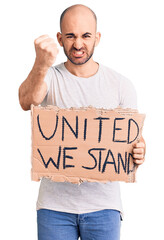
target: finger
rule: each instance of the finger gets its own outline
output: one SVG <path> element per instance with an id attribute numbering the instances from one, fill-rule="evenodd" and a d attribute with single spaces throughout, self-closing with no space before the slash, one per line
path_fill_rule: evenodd
<path id="1" fill-rule="evenodd" d="M 51 43 L 55 43 L 54 39 L 49 37 L 50 38 L 45 38 L 40 42 L 42 43 L 46 43 L 50 44 Z"/>
<path id="2" fill-rule="evenodd" d="M 37 44 L 38 44 L 44 40 L 50 37 L 48 36 L 50 35 L 45 34 L 47 35 L 43 35 L 39 37 L 36 39 L 35 39 L 34 43 Z"/>
<path id="3" fill-rule="evenodd" d="M 133 153 L 144 154 L 144 148 L 133 148 Z"/>
<path id="4" fill-rule="evenodd" d="M 139 159 L 140 160 L 144 158 L 144 155 L 142 154 L 133 154 L 133 158 L 135 159 Z"/>
<path id="5" fill-rule="evenodd" d="M 43 49 L 49 47 L 49 46 L 52 47 L 52 46 L 56 48 L 57 48 L 57 44 L 55 43 L 53 39 L 47 39 L 43 41 L 39 44 L 39 47 Z"/>
<path id="6" fill-rule="evenodd" d="M 53 43 L 47 45 L 47 49 L 51 49 L 55 50 L 55 48 L 57 52 L 58 48 L 57 44 L 53 42 Z"/>
<path id="7" fill-rule="evenodd" d="M 146 145 L 142 142 L 137 142 L 139 143 L 136 143 L 132 146 L 135 148 L 144 148 L 145 146 Z"/>
<path id="8" fill-rule="evenodd" d="M 141 159 L 134 159 L 133 161 L 134 163 L 139 165 L 143 164 L 145 159 L 139 160 Z"/>
<path id="9" fill-rule="evenodd" d="M 58 46 L 52 45 L 51 45 L 47 47 L 46 50 L 47 52 L 51 54 L 51 56 L 55 56 L 53 57 L 57 56 L 57 55 L 59 51 L 60 50 L 56 47 Z"/>

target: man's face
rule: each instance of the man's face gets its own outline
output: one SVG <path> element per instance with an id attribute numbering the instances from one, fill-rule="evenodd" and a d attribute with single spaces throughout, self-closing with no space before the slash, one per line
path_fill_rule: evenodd
<path id="1" fill-rule="evenodd" d="M 66 38 L 64 42 L 63 40 L 63 45 L 64 51 L 67 57 L 73 64 L 77 65 L 81 65 L 85 63 L 92 57 L 94 50 L 95 44 L 95 40 L 92 38 L 91 33 L 87 32 L 86 33 L 82 33 L 81 36 L 79 36 L 75 33 L 73 33 L 66 35 Z"/>
<path id="2" fill-rule="evenodd" d="M 96 25 L 95 20 L 92 14 L 87 12 L 83 12 L 78 14 L 69 12 L 64 16 L 62 24 L 62 34 L 58 33 L 58 39 L 61 46 L 63 46 L 65 54 L 70 62 L 76 65 L 80 65 L 84 64 L 91 59 L 92 55 L 93 55 L 94 49 L 97 44 L 98 40 L 97 42 Z"/>

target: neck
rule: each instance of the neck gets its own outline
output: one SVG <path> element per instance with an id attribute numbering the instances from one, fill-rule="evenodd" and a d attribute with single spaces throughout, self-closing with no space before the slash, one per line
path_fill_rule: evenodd
<path id="1" fill-rule="evenodd" d="M 88 78 L 89 77 L 93 76 L 97 72 L 99 67 L 98 63 L 94 62 L 93 59 L 90 59 L 89 61 L 84 64 L 80 65 L 76 65 L 74 64 L 68 60 L 67 61 L 65 64 L 65 66 L 69 72 L 78 77 Z"/>

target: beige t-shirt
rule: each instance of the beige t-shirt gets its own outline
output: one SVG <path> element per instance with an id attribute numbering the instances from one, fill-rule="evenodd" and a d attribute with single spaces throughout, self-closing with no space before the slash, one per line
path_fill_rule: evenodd
<path id="1" fill-rule="evenodd" d="M 136 93 L 133 85 L 129 80 L 113 70 L 102 65 L 99 65 L 99 68 L 96 74 L 88 78 L 83 78 L 75 76 L 68 71 L 63 63 L 50 68 L 45 78 L 45 82 L 47 83 L 48 89 L 47 95 L 41 105 L 43 106 L 50 105 L 55 105 L 61 108 L 82 107 L 92 106 L 98 108 L 103 108 L 110 109 L 120 106 L 124 108 L 137 108 L 136 97 Z M 122 207 L 119 183 L 117 182 L 97 183 L 99 182 L 84 182 L 79 185 L 66 182 L 58 183 L 45 178 L 44 177 L 41 182 L 37 204 L 37 210 L 42 208 L 65 212 L 80 214 L 107 209 L 114 209 L 120 211 L 122 214 Z"/>

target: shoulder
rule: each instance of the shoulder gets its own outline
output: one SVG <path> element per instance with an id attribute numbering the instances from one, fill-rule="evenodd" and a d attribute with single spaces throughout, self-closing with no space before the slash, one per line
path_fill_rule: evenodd
<path id="1" fill-rule="evenodd" d="M 110 77 L 110 79 L 112 79 L 117 82 L 120 86 L 120 90 L 122 88 L 133 88 L 134 90 L 134 86 L 131 80 L 120 73 L 111 68 L 104 65 L 101 65 L 101 66 L 102 71 L 107 75 L 105 76 Z"/>
<path id="2" fill-rule="evenodd" d="M 117 83 L 119 94 L 120 102 L 120 106 L 124 108 L 137 108 L 137 96 L 135 88 L 133 83 L 131 80 L 120 73 L 110 68 L 103 65 L 101 65 L 102 70 L 113 82 Z"/>
<path id="3" fill-rule="evenodd" d="M 113 69 L 104 65 L 101 65 L 101 67 L 102 71 L 108 75 L 112 76 L 116 80 L 120 82 L 125 82 L 123 81 L 127 82 L 131 82 L 128 78 L 124 76 L 120 73 Z"/>
<path id="4" fill-rule="evenodd" d="M 48 82 L 56 78 L 57 78 L 57 74 L 58 72 L 62 72 L 63 70 L 63 63 L 60 64 L 52 66 L 49 68 L 45 77 L 45 81 Z"/>
<path id="5" fill-rule="evenodd" d="M 60 64 L 55 65 L 50 68 L 50 71 L 53 72 L 60 72 L 64 71 L 65 67 L 64 68 L 64 63 L 60 63 Z"/>
<path id="6" fill-rule="evenodd" d="M 59 64 L 55 66 L 51 66 L 48 70 L 45 76 L 44 81 L 44 83 L 45 81 L 49 90 L 50 86 L 51 82 L 55 80 L 57 77 L 57 73 L 58 69 L 60 69 L 62 65 L 63 64 Z"/>

